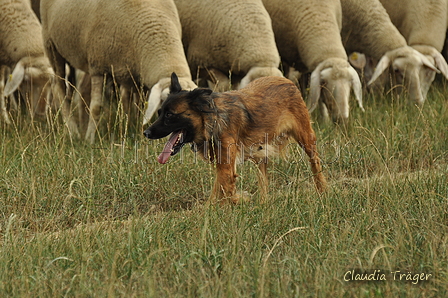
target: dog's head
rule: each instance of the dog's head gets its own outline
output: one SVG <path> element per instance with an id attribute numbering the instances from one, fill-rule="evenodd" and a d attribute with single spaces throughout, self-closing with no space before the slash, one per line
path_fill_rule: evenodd
<path id="1" fill-rule="evenodd" d="M 150 139 L 159 139 L 167 136 L 171 134 L 162 152 L 159 156 L 158 161 L 163 164 L 167 162 L 170 156 L 177 154 L 185 143 L 201 141 L 204 129 L 203 118 L 205 114 L 213 113 L 214 111 L 211 99 L 212 90 L 203 88 L 198 88 L 191 91 L 183 91 L 177 76 L 174 72 L 171 77 L 170 93 L 162 105 L 158 112 L 159 117 L 151 126 L 144 131 L 145 136 Z"/>

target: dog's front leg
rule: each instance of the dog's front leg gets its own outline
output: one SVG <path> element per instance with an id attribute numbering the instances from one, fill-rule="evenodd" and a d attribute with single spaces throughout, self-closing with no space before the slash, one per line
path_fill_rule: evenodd
<path id="1" fill-rule="evenodd" d="M 216 178 L 212 192 L 211 197 L 211 201 L 217 201 L 221 204 L 228 202 L 234 203 L 238 203 L 239 199 L 236 193 L 236 179 L 238 176 L 236 173 L 236 155 L 238 151 L 238 146 L 234 142 L 228 141 L 222 141 L 220 144 L 220 150 L 214 150 L 214 152 L 219 152 L 220 156 L 215 158 L 216 164 Z"/>
<path id="2" fill-rule="evenodd" d="M 238 175 L 235 172 L 232 165 L 226 164 L 216 164 L 216 178 L 212 192 L 212 200 L 218 202 L 222 205 L 228 202 L 234 203 L 238 203 L 238 198 L 236 195 L 236 179 Z"/>

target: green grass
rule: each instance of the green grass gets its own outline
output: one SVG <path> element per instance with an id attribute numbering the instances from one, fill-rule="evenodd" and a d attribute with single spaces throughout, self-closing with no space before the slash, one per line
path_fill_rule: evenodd
<path id="1" fill-rule="evenodd" d="M 69 138 L 62 126 L 51 127 L 19 116 L 18 126 L 6 127 L 2 122 L 0 141 L 0 297 L 315 297 L 443 297 L 448 295 L 448 102 L 445 98 L 446 86 L 437 86 L 432 88 L 424 108 L 420 110 L 393 96 L 365 98 L 366 113 L 362 113 L 352 103 L 351 120 L 346 129 L 314 123 L 329 185 L 327 193 L 318 196 L 311 183 L 309 167 L 301 151 L 292 145 L 286 160 L 274 158 L 270 167 L 269 202 L 258 204 L 256 167 L 249 163 L 239 166 L 238 189 L 253 194 L 253 202 L 224 207 L 205 204 L 213 182 L 213 169 L 194 155 L 187 147 L 167 165 L 160 165 L 155 161 L 164 141 L 147 141 L 141 135 L 141 127 L 125 131 L 121 116 L 104 119 L 101 142 L 93 146 Z M 389 281 L 344 282 L 345 272 L 353 270 L 380 270 Z M 415 284 L 393 279 L 391 272 L 432 274 L 428 281 Z"/>

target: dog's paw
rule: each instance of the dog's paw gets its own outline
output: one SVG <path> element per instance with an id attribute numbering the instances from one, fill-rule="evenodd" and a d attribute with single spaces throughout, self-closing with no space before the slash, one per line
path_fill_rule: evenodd
<path id="1" fill-rule="evenodd" d="M 234 205 L 242 203 L 249 202 L 252 200 L 252 195 L 246 191 L 242 191 L 230 196 L 224 197 L 220 197 L 212 196 L 209 198 L 209 202 L 214 203 L 216 203 L 222 206 L 230 205 Z"/>
<path id="2" fill-rule="evenodd" d="M 236 204 L 250 202 L 252 199 L 252 195 L 246 191 L 240 191 L 230 199 L 231 203 Z"/>

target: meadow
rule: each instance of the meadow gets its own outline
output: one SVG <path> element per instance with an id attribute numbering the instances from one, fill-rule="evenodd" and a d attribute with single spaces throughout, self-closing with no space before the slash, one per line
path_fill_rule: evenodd
<path id="1" fill-rule="evenodd" d="M 420 109 L 392 93 L 381 96 L 367 96 L 364 100 L 365 114 L 352 102 L 351 119 L 346 127 L 314 123 L 318 144 L 329 186 L 326 193 L 319 195 L 313 188 L 309 166 L 300 148 L 291 143 L 285 159 L 273 158 L 269 167 L 270 184 L 268 202 L 259 203 L 255 165 L 248 163 L 239 166 L 238 188 L 251 194 L 252 200 L 238 205 L 222 207 L 206 203 L 214 178 L 213 168 L 186 147 L 166 165 L 157 164 L 156 158 L 163 145 L 163 140 L 145 141 L 140 124 L 127 128 L 125 116 L 105 116 L 101 129 L 102 138 L 93 146 L 71 138 L 62 124 L 32 121 L 26 113 L 13 115 L 17 122 L 10 127 L 0 122 L 0 297 L 448 297 L 448 112 L 447 87 L 438 81 L 431 89 L 424 107 Z"/>

